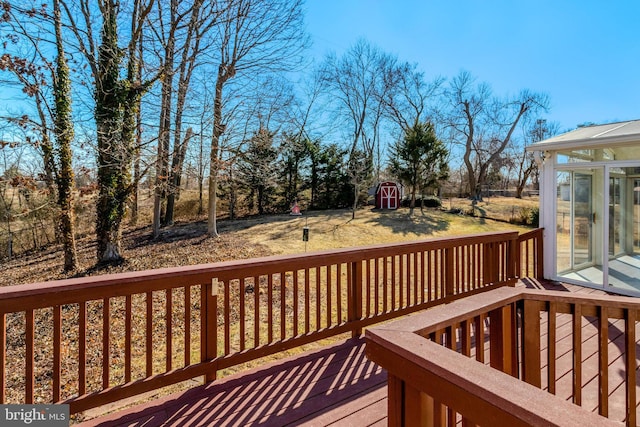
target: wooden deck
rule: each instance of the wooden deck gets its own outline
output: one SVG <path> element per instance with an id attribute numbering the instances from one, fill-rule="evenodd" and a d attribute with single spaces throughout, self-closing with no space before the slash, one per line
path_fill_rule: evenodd
<path id="1" fill-rule="evenodd" d="M 250 425 L 273 426 L 301 425 L 310 426 L 367 426 L 387 424 L 387 372 L 364 357 L 364 339 L 352 339 L 336 345 L 289 358 L 218 380 L 212 383 L 82 423 L 81 426 L 237 426 Z M 531 280 L 527 280 L 517 285 L 529 288 L 548 289 L 593 294 L 604 293 L 598 290 Z M 611 397 L 624 399 L 624 395 L 615 394 Z M 616 384 L 611 384 L 609 390 L 616 390 Z M 583 336 L 583 341 L 588 341 L 593 337 Z M 564 338 L 558 335 L 558 344 Z M 592 382 L 585 386 L 594 386 Z"/>
<path id="2" fill-rule="evenodd" d="M 364 339 L 360 338 L 272 363 L 267 366 L 227 377 L 212 383 L 83 423 L 82 426 L 212 426 L 238 426 L 251 425 L 272 426 L 303 425 L 309 426 L 348 425 L 359 426 L 386 425 L 386 373 L 379 367 L 366 359 L 364 352 Z"/>

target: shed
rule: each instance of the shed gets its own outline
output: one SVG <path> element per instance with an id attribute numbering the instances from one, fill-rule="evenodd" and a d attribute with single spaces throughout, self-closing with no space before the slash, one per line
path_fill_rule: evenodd
<path id="1" fill-rule="evenodd" d="M 402 196 L 402 185 L 399 183 L 391 181 L 386 181 L 378 184 L 375 194 L 376 208 L 381 209 L 396 209 L 400 207 L 400 203 Z"/>
<path id="2" fill-rule="evenodd" d="M 640 186 L 640 120 L 623 122 L 580 127 L 576 130 L 530 145 L 527 149 L 533 152 L 539 163 L 540 173 L 540 226 L 544 228 L 544 264 L 545 278 L 623 293 L 640 295 Z"/>

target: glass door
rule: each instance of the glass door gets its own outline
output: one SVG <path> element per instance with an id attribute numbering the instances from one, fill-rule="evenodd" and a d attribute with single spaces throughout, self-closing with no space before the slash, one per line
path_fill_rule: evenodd
<path id="1" fill-rule="evenodd" d="M 640 272 L 639 237 L 640 211 L 639 206 L 640 202 L 639 198 L 640 180 L 637 175 L 640 170 L 636 167 L 627 167 L 625 168 L 610 168 L 609 181 L 609 213 L 608 240 L 609 244 L 607 277 L 608 285 L 624 290 L 640 292 Z"/>
<path id="2" fill-rule="evenodd" d="M 609 228 L 608 232 L 609 236 L 609 257 L 611 258 L 624 253 L 625 225 L 624 218 L 625 214 L 624 205 L 624 199 L 625 193 L 624 189 L 625 179 L 620 176 L 616 176 L 611 173 L 609 180 Z"/>
<path id="3" fill-rule="evenodd" d="M 556 271 L 561 278 L 601 285 L 603 284 L 602 255 L 603 193 L 604 170 L 599 168 L 557 171 L 556 181 L 557 185 L 556 202 L 557 221 L 556 228 Z"/>
<path id="4" fill-rule="evenodd" d="M 573 258 L 572 266 L 574 269 L 593 264 L 593 227 L 597 218 L 593 208 L 593 179 L 591 174 L 587 174 L 576 172 L 573 174 L 572 197 L 572 228 L 573 234 L 572 238 L 573 242 L 572 254 Z"/>

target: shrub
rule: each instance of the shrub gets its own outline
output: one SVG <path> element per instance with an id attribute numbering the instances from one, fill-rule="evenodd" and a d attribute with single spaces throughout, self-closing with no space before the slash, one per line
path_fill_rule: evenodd
<path id="1" fill-rule="evenodd" d="M 415 207 L 418 208 L 421 206 L 421 201 L 425 204 L 422 206 L 429 208 L 438 208 L 442 206 L 442 202 L 438 197 L 432 196 L 426 196 L 422 198 L 420 196 L 416 196 Z M 401 202 L 402 207 L 410 207 L 410 198 L 405 198 Z"/>
<path id="2" fill-rule="evenodd" d="M 529 224 L 536 228 L 539 227 L 539 209 L 538 207 L 534 207 L 533 209 L 532 207 L 529 217 Z"/>

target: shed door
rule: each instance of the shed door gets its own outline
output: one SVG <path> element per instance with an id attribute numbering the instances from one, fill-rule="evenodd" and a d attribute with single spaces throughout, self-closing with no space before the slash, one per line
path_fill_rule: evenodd
<path id="1" fill-rule="evenodd" d="M 393 186 L 382 186 L 381 189 L 381 204 L 382 208 L 391 209 L 397 209 L 398 191 L 397 187 Z"/>

